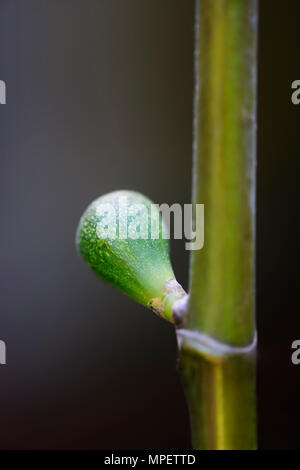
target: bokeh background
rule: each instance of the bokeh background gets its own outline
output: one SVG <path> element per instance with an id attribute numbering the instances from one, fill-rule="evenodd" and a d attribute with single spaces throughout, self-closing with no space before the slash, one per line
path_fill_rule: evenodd
<path id="1" fill-rule="evenodd" d="M 0 243 L 0 338 L 7 343 L 7 366 L 0 366 L 0 449 L 143 449 L 190 448 L 190 439 L 187 410 L 176 368 L 176 343 L 172 327 L 126 297 L 96 279 L 76 253 L 74 243 L 75 231 L 80 215 L 90 201 L 108 191 L 127 188 L 141 191 L 159 203 L 190 203 L 192 135 L 194 0 L 0 0 L 0 78 L 7 82 L 7 104 L 0 107 L 0 200 L 1 220 Z M 258 368 L 259 441 L 261 448 L 300 448 L 300 367 L 291 364 L 291 342 L 300 338 L 300 318 L 298 296 L 299 271 L 296 256 L 298 251 L 299 149 L 300 108 L 291 104 L 291 81 L 300 79 L 299 42 L 300 1 L 260 1 L 259 74 L 257 308 L 259 339 Z M 177 278 L 187 287 L 188 255 L 183 241 L 172 242 L 172 258 Z"/>

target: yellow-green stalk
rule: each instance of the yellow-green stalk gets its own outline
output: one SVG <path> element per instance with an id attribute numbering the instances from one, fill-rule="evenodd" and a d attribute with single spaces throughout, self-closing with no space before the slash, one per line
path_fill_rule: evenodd
<path id="1" fill-rule="evenodd" d="M 180 370 L 189 406 L 194 449 L 252 449 L 256 447 L 255 372 L 255 314 L 254 309 L 255 205 L 256 108 L 257 26 L 257 0 L 196 0 L 196 28 L 195 65 L 196 88 L 195 97 L 193 190 L 193 202 L 205 204 L 205 241 L 203 250 L 192 252 L 190 266 L 190 298 L 186 329 L 178 331 L 180 346 Z"/>

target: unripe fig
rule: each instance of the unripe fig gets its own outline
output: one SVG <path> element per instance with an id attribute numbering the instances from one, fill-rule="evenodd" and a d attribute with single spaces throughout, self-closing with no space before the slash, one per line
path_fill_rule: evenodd
<path id="1" fill-rule="evenodd" d="M 98 198 L 88 206 L 81 218 L 77 230 L 76 241 L 79 251 L 92 270 L 103 280 L 114 286 L 141 304 L 151 309 L 158 315 L 173 323 L 180 324 L 182 320 L 182 305 L 188 297 L 180 284 L 176 281 L 170 261 L 168 242 L 164 237 L 162 217 L 157 208 L 148 198 L 136 192 L 130 191 L 115 191 Z"/>

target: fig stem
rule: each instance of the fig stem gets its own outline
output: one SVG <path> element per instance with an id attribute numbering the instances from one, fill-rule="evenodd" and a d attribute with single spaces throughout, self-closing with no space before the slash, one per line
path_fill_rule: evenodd
<path id="1" fill-rule="evenodd" d="M 255 175 L 256 138 L 257 0 L 196 0 L 196 22 L 195 71 L 196 83 L 194 109 L 194 136 L 193 203 L 205 204 L 205 240 L 203 250 L 192 251 L 190 265 L 190 299 L 185 324 L 186 335 L 179 329 L 177 334 L 180 341 L 179 366 L 190 413 L 193 448 L 198 449 L 256 449 L 255 362 L 254 269 L 255 245 Z M 209 351 L 204 349 L 203 339 L 209 344 Z"/>

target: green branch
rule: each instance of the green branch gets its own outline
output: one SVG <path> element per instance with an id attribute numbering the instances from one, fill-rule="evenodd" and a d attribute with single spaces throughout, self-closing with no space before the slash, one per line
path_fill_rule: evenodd
<path id="1" fill-rule="evenodd" d="M 202 332 L 193 340 L 179 334 L 182 341 L 180 368 L 190 409 L 194 448 L 234 449 L 255 447 L 255 362 L 249 348 L 254 350 L 255 322 L 254 308 L 255 192 L 256 69 L 257 0 L 197 0 L 196 19 L 197 32 L 196 45 L 196 90 L 195 101 L 193 202 L 205 204 L 205 240 L 203 250 L 192 252 L 190 268 L 190 298 L 187 331 Z M 207 337 L 210 344 L 217 344 L 217 350 L 211 347 L 208 353 L 202 340 Z M 223 347 L 231 348 L 232 354 L 218 355 Z M 238 348 L 246 347 L 237 354 Z"/>

